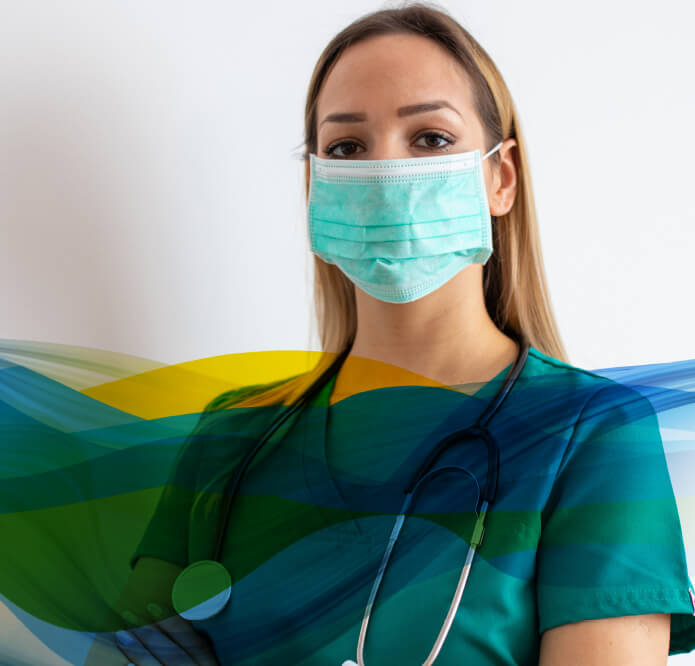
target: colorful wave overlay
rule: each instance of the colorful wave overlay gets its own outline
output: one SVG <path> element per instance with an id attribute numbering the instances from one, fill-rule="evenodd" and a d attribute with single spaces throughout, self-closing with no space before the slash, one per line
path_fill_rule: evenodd
<path id="1" fill-rule="evenodd" d="M 14 664 L 89 664 L 96 637 L 147 623 L 137 605 L 156 603 L 169 616 L 171 582 L 187 557 L 184 538 L 181 553 L 172 549 L 170 566 L 150 571 L 134 593 L 131 565 L 163 497 L 185 515 L 192 505 L 197 513 L 184 534 L 197 544 L 196 560 L 211 551 L 225 478 L 241 451 L 261 435 L 280 406 L 271 405 L 219 410 L 202 419 L 206 405 L 220 394 L 308 373 L 323 356 L 317 351 L 281 351 L 228 354 L 171 365 L 106 350 L 0 338 L 0 660 Z M 300 450 L 272 448 L 256 462 L 272 467 L 272 474 L 253 475 L 235 510 L 235 526 L 229 535 L 229 566 L 235 584 L 248 599 L 248 625 L 238 625 L 228 637 L 237 661 L 268 647 L 267 638 L 255 632 L 253 575 L 276 558 L 288 572 L 297 572 L 311 558 L 352 538 L 365 545 L 364 561 L 340 566 L 352 571 L 328 590 L 335 602 L 329 614 L 318 600 L 323 592 L 306 585 L 307 573 L 288 583 L 281 597 L 298 618 L 293 629 L 314 633 L 317 646 L 327 632 L 336 635 L 358 619 L 400 504 L 396 500 L 415 459 L 463 416 L 483 407 L 483 395 L 457 392 L 426 377 L 364 359 L 353 384 L 344 384 L 331 406 L 342 405 L 331 436 L 346 441 L 334 470 L 337 486 L 356 499 L 347 509 L 334 485 L 321 485 L 322 459 L 309 448 L 301 449 L 303 475 L 292 474 L 292 459 Z M 604 423 L 601 441 L 622 443 L 591 471 L 605 496 L 591 499 L 603 503 L 614 521 L 634 521 L 637 502 L 644 517 L 675 496 L 688 562 L 695 567 L 695 359 L 676 362 L 596 369 L 591 372 L 630 391 L 615 391 L 616 399 L 637 395 L 647 399 L 620 404 L 625 418 L 613 430 Z M 475 518 L 476 485 L 470 484 L 453 495 L 444 483 L 421 500 L 399 542 L 401 566 L 384 579 L 383 603 L 396 593 L 460 567 Z M 551 484 L 557 472 L 546 452 L 533 459 L 538 466 L 515 469 L 516 494 L 489 513 L 492 524 L 478 558 L 504 576 L 521 580 L 529 574 L 526 545 L 510 547 L 504 535 L 520 523 L 531 526 L 544 510 L 532 489 Z M 591 388 L 571 385 L 561 373 L 521 384 L 513 408 L 506 410 L 499 427 L 515 434 L 519 454 L 533 441 L 561 441 L 567 436 L 561 426 L 568 395 Z M 620 471 L 632 455 L 654 456 L 640 438 L 655 438 L 644 426 L 655 413 L 671 486 L 659 485 L 650 477 L 621 481 Z M 565 549 L 556 570 L 546 569 L 547 585 L 562 585 L 555 578 L 571 558 L 586 559 L 575 530 L 570 536 L 557 529 L 554 546 Z M 312 406 L 295 425 L 304 442 L 322 442 L 326 406 Z M 645 522 L 634 526 L 636 552 L 662 546 L 670 536 Z M 203 445 L 208 472 L 187 477 L 185 460 L 199 465 Z M 468 460 L 484 479 L 485 454 L 481 449 Z M 180 532 L 183 523 L 172 515 L 156 529 Z M 425 536 L 440 547 L 438 560 L 420 548 Z M 292 638 L 275 632 L 278 654 L 289 648 Z M 556 405 L 553 419 L 534 412 L 537 404 Z M 381 446 L 393 451 L 383 466 L 373 454 Z M 308 500 L 307 481 L 315 471 L 317 482 Z M 621 440 L 618 427 L 630 426 L 630 440 Z M 357 603 L 350 591 L 364 590 Z M 584 505 L 567 507 L 581 513 Z"/>

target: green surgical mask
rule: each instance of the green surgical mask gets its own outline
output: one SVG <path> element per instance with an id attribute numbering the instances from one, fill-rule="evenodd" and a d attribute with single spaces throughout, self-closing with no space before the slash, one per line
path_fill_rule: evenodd
<path id="1" fill-rule="evenodd" d="M 481 150 L 419 158 L 371 160 L 324 159 L 310 153 L 310 187 L 307 213 L 311 251 L 328 263 L 335 264 L 357 286 L 377 299 L 394 303 L 414 301 L 436 290 L 470 264 L 485 264 L 492 253 L 491 221 L 481 162 L 500 148 L 501 142 L 481 158 Z"/>

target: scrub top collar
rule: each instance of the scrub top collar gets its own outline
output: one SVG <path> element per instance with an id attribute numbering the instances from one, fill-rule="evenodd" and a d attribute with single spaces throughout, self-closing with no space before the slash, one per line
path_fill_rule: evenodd
<path id="1" fill-rule="evenodd" d="M 311 412 L 310 425 L 302 428 L 301 443 L 302 467 L 306 485 L 313 504 L 322 515 L 325 525 L 330 525 L 333 533 L 342 537 L 364 541 L 369 539 L 364 530 L 360 528 L 342 494 L 328 463 L 328 421 L 331 406 L 330 402 L 337 379 L 336 373 L 308 403 Z M 509 365 L 472 395 L 461 393 L 462 399 L 467 401 L 473 399 L 479 404 L 473 413 L 466 414 L 471 424 L 484 409 L 501 384 L 506 378 L 510 370 Z M 343 512 L 348 518 L 340 523 L 336 524 L 336 509 Z"/>

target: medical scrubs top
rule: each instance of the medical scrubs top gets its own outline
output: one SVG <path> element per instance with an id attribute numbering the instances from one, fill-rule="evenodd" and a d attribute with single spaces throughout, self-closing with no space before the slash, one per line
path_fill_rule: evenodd
<path id="1" fill-rule="evenodd" d="M 458 611 L 436 662 L 442 665 L 537 665 L 542 632 L 557 626 L 588 619 L 655 613 L 671 613 L 670 655 L 695 649 L 695 606 L 679 518 L 656 415 L 649 401 L 634 389 L 552 358 L 531 346 L 523 371 L 488 426 L 500 449 L 496 498 L 486 514 L 484 538 L 476 553 Z M 471 396 L 448 387 L 405 386 L 365 391 L 332 402 L 333 378 L 300 417 L 293 419 L 247 468 L 231 512 L 221 559 L 233 578 L 231 598 L 222 613 L 193 625 L 209 636 L 221 664 L 323 666 L 356 659 L 359 630 L 369 595 L 409 482 L 433 447 L 446 435 L 473 424 L 504 382 L 511 365 Z M 454 595 L 473 530 L 479 488 L 485 488 L 488 450 L 480 440 L 447 448 L 434 467 L 463 466 L 470 474 L 449 469 L 424 484 L 404 522 L 372 610 L 364 651 L 365 664 L 422 664 L 431 650 Z M 218 528 L 220 499 L 226 479 L 276 415 L 272 410 L 232 408 L 212 415 L 209 420 L 237 418 L 224 437 L 201 437 L 184 449 L 132 560 L 144 554 L 183 565 L 211 557 Z"/>

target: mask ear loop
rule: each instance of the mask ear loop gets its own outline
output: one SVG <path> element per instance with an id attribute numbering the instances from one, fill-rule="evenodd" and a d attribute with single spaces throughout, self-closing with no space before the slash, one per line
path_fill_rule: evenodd
<path id="1" fill-rule="evenodd" d="M 487 157 L 495 152 L 502 146 L 504 142 L 503 141 L 499 143 L 493 148 L 485 155 L 483 157 L 481 161 L 486 159 Z"/>

